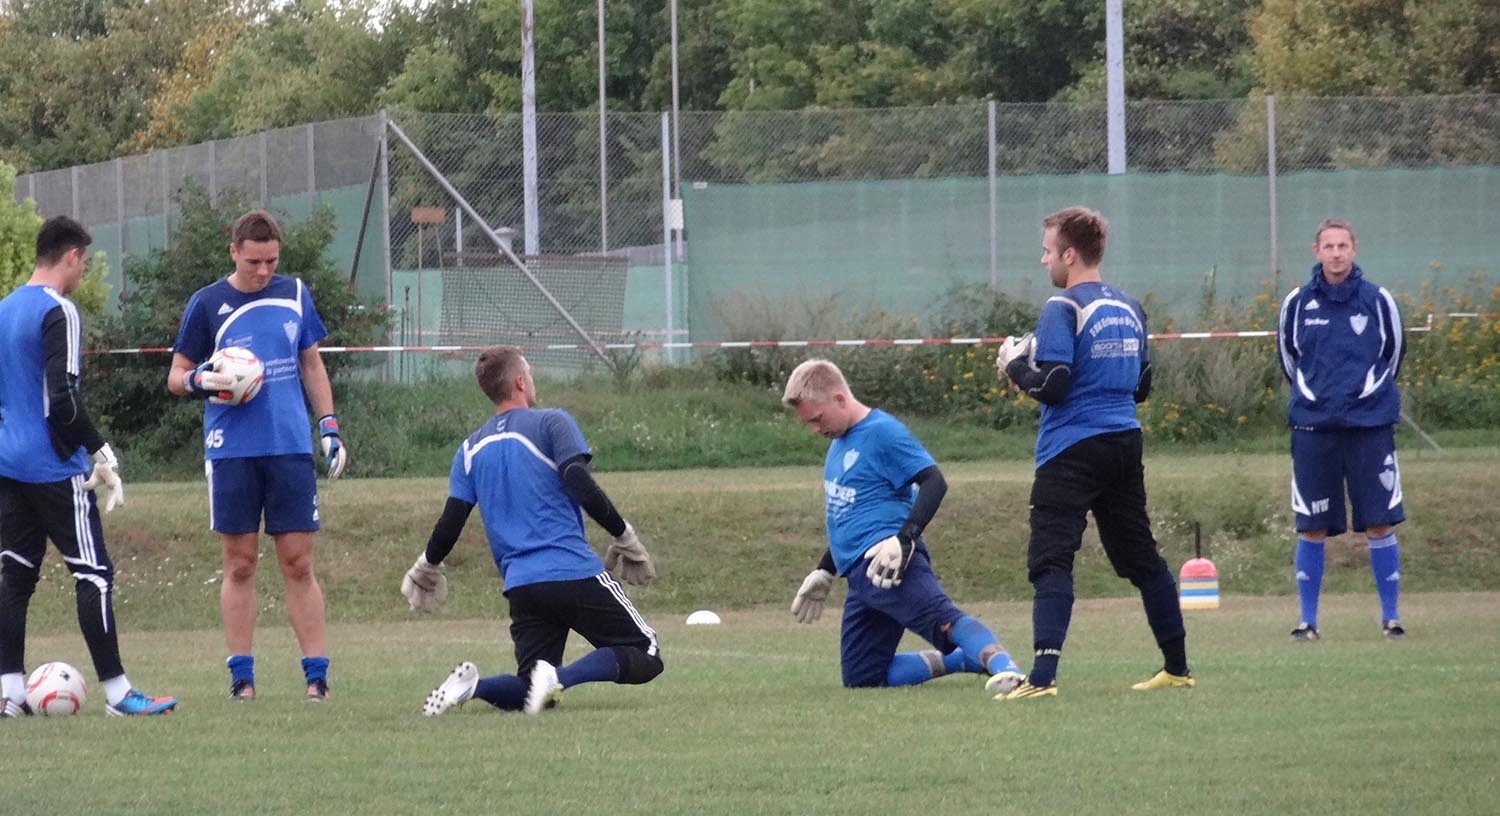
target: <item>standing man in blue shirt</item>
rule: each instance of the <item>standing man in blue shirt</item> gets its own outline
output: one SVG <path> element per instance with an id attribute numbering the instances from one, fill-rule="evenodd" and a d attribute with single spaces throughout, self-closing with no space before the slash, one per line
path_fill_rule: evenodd
<path id="1" fill-rule="evenodd" d="M 220 596 L 233 700 L 251 700 L 256 695 L 252 646 L 257 609 L 255 580 L 262 513 L 266 531 L 273 539 L 286 590 L 287 615 L 300 645 L 308 699 L 324 701 L 329 695 L 323 594 L 313 572 L 313 546 L 319 523 L 316 481 L 307 411 L 309 401 L 316 416 L 329 479 L 337 479 L 344 469 L 346 453 L 340 438 L 329 379 L 317 346 L 327 332 L 301 279 L 277 274 L 282 234 L 278 223 L 262 209 L 241 215 L 232 225 L 229 252 L 235 270 L 228 276 L 195 292 L 187 304 L 177 337 L 167 387 L 173 394 L 206 400 L 204 419 L 205 467 L 210 488 L 210 527 L 222 536 L 223 574 Z M 256 398 L 240 406 L 220 397 L 228 378 L 213 369 L 210 359 L 216 350 L 233 346 L 249 348 L 264 365 L 264 382 Z"/>
<path id="2" fill-rule="evenodd" d="M 1277 333 L 1280 366 L 1291 386 L 1288 409 L 1293 469 L 1292 502 L 1298 536 L 1294 557 L 1301 618 L 1290 634 L 1295 641 L 1318 640 L 1317 611 L 1324 566 L 1324 539 L 1346 530 L 1345 484 L 1352 510 L 1354 532 L 1365 532 L 1385 637 L 1400 638 L 1406 634 L 1398 615 L 1400 564 L 1394 526 L 1405 520 L 1393 432 L 1400 417 L 1400 396 L 1395 380 L 1405 352 L 1400 313 L 1390 292 L 1366 280 L 1354 261 L 1357 245 L 1352 227 L 1341 219 L 1326 219 L 1317 228 L 1312 252 L 1317 260 L 1308 283 L 1291 291 L 1282 303 Z"/>
<path id="3" fill-rule="evenodd" d="M 818 620 L 836 575 L 846 576 L 848 585 L 841 630 L 842 683 L 849 688 L 915 685 L 952 672 L 966 671 L 989 675 L 985 688 L 1002 694 L 1016 687 L 1025 677 L 998 640 L 979 620 L 957 609 L 938 583 L 922 534 L 941 504 L 948 485 L 931 456 L 899 420 L 856 399 L 838 366 L 825 359 L 811 359 L 800 364 L 789 377 L 782 400 L 812 432 L 832 440 L 825 461 L 823 485 L 828 546 L 819 565 L 803 580 L 790 609 L 800 624 Z M 896 653 L 907 629 L 933 644 L 935 650 Z"/>
<path id="4" fill-rule="evenodd" d="M 591 453 L 574 419 L 562 409 L 536 409 L 536 390 L 529 363 L 516 347 L 492 347 L 482 352 L 475 367 L 478 384 L 495 407 L 495 413 L 457 449 L 450 471 L 449 498 L 424 550 L 403 579 L 402 591 L 413 611 L 435 611 L 447 598 L 446 576 L 437 568 L 453 547 L 477 504 L 510 609 L 510 629 L 518 672 L 481 678 L 474 662 L 461 662 L 427 698 L 422 713 L 434 717 L 475 697 L 503 710 L 521 710 L 534 715 L 555 703 L 563 689 L 585 683 L 645 684 L 664 670 L 656 634 L 632 604 L 614 575 L 629 584 L 646 585 L 656 575 L 653 564 L 631 525 L 624 520 L 590 473 Z M 603 563 L 589 547 L 582 522 L 584 511 L 614 538 Z M 571 664 L 561 664 L 569 631 L 578 633 L 596 649 Z"/>
<path id="5" fill-rule="evenodd" d="M 98 501 L 102 501 L 107 513 L 124 504 L 118 461 L 110 445 L 104 442 L 85 410 L 81 392 L 82 331 L 78 307 L 66 296 L 83 280 L 92 236 L 74 219 L 58 215 L 44 222 L 36 238 L 36 266 L 28 282 L 0 300 L 0 692 L 0 717 L 32 715 L 25 696 L 24 651 L 28 607 L 40 575 L 47 539 L 51 538 L 74 577 L 78 622 L 106 696 L 106 713 L 118 716 L 165 714 L 177 706 L 176 698 L 152 698 L 133 688 L 121 664 L 113 607 L 113 567 L 104 544 Z"/>
<path id="6" fill-rule="evenodd" d="M 1065 291 L 1044 303 L 1035 332 L 1003 343 L 996 360 L 1001 374 L 1042 404 L 1035 454 L 1036 470 L 1030 501 L 1029 581 L 1034 585 L 1033 619 L 1035 662 L 1027 681 L 1002 699 L 1055 697 L 1057 667 L 1074 605 L 1073 567 L 1090 511 L 1094 515 L 1103 548 L 1117 574 L 1131 582 L 1140 593 L 1148 622 L 1164 658 L 1164 669 L 1132 688 L 1140 690 L 1195 686 L 1186 659 L 1185 632 L 1173 575 L 1158 552 L 1147 515 L 1142 456 L 1142 434 L 1134 406 L 1148 397 L 1151 384 L 1146 318 L 1138 302 L 1102 281 L 1100 269 L 1108 232 L 1107 221 L 1094 210 L 1070 206 L 1043 219 L 1043 265 L 1053 286 Z"/>

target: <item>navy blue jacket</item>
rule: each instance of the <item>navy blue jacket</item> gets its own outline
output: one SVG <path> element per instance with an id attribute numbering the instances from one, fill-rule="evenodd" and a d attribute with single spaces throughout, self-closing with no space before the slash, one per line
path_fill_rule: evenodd
<path id="1" fill-rule="evenodd" d="M 1280 365 L 1291 386 L 1287 423 L 1293 427 L 1313 430 L 1380 427 L 1397 424 L 1400 417 L 1400 398 L 1395 379 L 1405 351 L 1401 320 L 1395 300 L 1387 290 L 1365 280 L 1359 266 L 1354 266 L 1348 278 L 1335 287 L 1324 281 L 1321 264 L 1314 266 L 1310 282 L 1292 290 L 1282 302 L 1277 336 Z"/>

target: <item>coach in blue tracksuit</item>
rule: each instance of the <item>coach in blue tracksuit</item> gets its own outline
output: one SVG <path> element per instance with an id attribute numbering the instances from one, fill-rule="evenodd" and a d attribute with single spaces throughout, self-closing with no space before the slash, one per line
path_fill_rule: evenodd
<path id="1" fill-rule="evenodd" d="M 1400 398 L 1395 379 L 1405 351 L 1398 305 L 1388 291 L 1366 280 L 1354 261 L 1357 245 L 1352 227 L 1341 219 L 1327 219 L 1318 226 L 1312 251 L 1317 260 L 1308 283 L 1289 292 L 1281 307 L 1277 334 L 1280 365 L 1291 387 L 1288 411 L 1293 465 L 1292 500 L 1298 538 L 1294 557 L 1301 618 L 1291 635 L 1296 640 L 1318 640 L 1317 609 L 1323 571 L 1325 538 L 1346 531 L 1344 496 L 1346 483 L 1355 531 L 1365 533 L 1381 609 L 1382 630 L 1387 637 L 1402 638 L 1405 633 L 1397 614 L 1400 572 L 1394 525 L 1404 520 L 1393 427 L 1400 419 Z"/>
<path id="2" fill-rule="evenodd" d="M 1185 631 L 1173 575 L 1159 553 L 1149 525 L 1142 459 L 1142 433 L 1134 406 L 1148 396 L 1151 384 L 1145 315 L 1137 301 L 1103 281 L 1099 272 L 1108 232 L 1107 222 L 1094 210 L 1071 206 L 1044 218 L 1042 263 L 1053 286 L 1064 290 L 1044 303 L 1034 335 L 1005 341 L 996 357 L 1000 373 L 1043 405 L 1035 452 L 1036 470 L 1030 497 L 1028 577 L 1034 588 L 1033 615 L 1035 662 L 1027 681 L 1004 697 L 1012 700 L 1056 696 L 1055 677 L 1074 602 L 1072 569 L 1090 511 L 1094 515 L 1102 546 L 1117 574 L 1137 587 L 1148 622 L 1165 662 L 1161 671 L 1132 687 L 1142 691 L 1195 686 L 1186 658 Z"/>
<path id="3" fill-rule="evenodd" d="M 448 499 L 424 550 L 404 577 L 401 590 L 413 611 L 436 611 L 447 599 L 447 581 L 438 567 L 452 550 L 475 506 L 479 508 L 488 542 L 508 600 L 517 672 L 481 677 L 474 662 L 461 662 L 427 698 L 422 713 L 433 717 L 474 698 L 498 708 L 536 714 L 555 703 L 563 689 L 595 681 L 637 686 L 655 679 L 664 669 L 656 633 L 631 603 L 619 581 L 642 586 L 654 579 L 655 567 L 633 528 L 621 515 L 590 473 L 591 453 L 574 419 L 562 409 L 536 409 L 536 388 L 529 363 L 515 347 L 493 347 L 482 352 L 475 366 L 478 383 L 496 411 L 459 446 L 452 461 Z M 613 537 L 603 561 L 590 548 L 584 529 L 584 512 Z M 595 649 L 565 666 L 562 661 L 569 632 L 579 633 Z"/>

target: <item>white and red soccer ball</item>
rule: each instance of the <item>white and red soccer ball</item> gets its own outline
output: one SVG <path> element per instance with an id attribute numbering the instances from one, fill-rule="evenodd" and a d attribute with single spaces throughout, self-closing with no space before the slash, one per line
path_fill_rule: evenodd
<path id="1" fill-rule="evenodd" d="M 254 398 L 262 386 L 264 378 L 264 366 L 255 354 L 247 348 L 231 346 L 218 350 L 210 360 L 215 371 L 229 375 L 234 381 L 226 393 L 231 395 L 229 399 L 215 399 L 216 402 L 233 405 L 242 405 Z"/>
<path id="2" fill-rule="evenodd" d="M 69 716 L 79 713 L 86 699 L 88 688 L 83 675 L 78 669 L 64 662 L 55 661 L 43 664 L 32 672 L 26 683 L 26 700 L 34 714 L 45 716 Z"/>

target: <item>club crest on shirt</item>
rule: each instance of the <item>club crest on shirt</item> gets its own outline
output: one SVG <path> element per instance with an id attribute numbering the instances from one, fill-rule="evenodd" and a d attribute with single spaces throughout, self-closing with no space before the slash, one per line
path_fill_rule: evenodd
<path id="1" fill-rule="evenodd" d="M 1350 316 L 1350 323 L 1353 330 L 1357 335 L 1362 335 L 1368 323 L 1369 317 L 1363 314 L 1359 314 Z"/>
<path id="2" fill-rule="evenodd" d="M 846 472 L 854 465 L 860 456 L 859 451 L 855 450 L 851 450 L 844 453 L 843 460 L 843 470 Z"/>
<path id="3" fill-rule="evenodd" d="M 299 328 L 297 322 L 288 320 L 283 325 L 283 329 L 290 345 L 295 349 L 296 347 L 296 339 Z"/>

